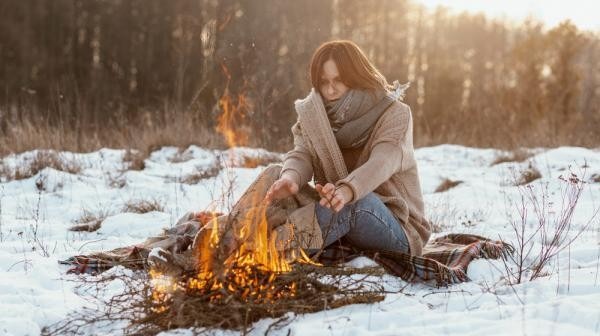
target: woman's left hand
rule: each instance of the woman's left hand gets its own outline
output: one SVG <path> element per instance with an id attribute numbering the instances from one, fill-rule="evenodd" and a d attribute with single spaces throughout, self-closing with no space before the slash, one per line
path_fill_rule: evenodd
<path id="1" fill-rule="evenodd" d="M 352 199 L 353 195 L 352 190 L 347 186 L 343 185 L 336 190 L 335 185 L 328 183 L 323 186 L 317 183 L 315 187 L 317 191 L 321 197 L 320 204 L 325 207 L 329 208 L 336 212 L 338 212 Z"/>

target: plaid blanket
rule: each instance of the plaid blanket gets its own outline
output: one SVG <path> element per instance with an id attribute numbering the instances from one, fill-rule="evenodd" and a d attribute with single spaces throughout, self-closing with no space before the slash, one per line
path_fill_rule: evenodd
<path id="1" fill-rule="evenodd" d="M 359 256 L 365 256 L 374 260 L 391 274 L 399 277 L 408 282 L 422 282 L 434 284 L 439 287 L 471 280 L 466 275 L 468 266 L 473 259 L 481 258 L 492 259 L 505 258 L 514 252 L 514 248 L 510 244 L 500 241 L 493 241 L 484 237 L 470 234 L 449 234 L 430 241 L 425 247 L 423 256 L 413 256 L 399 251 L 363 251 L 356 249 L 342 240 L 339 244 L 334 244 L 323 250 L 318 257 L 320 263 L 331 266 L 347 262 Z"/>
<path id="2" fill-rule="evenodd" d="M 207 212 L 188 212 L 178 220 L 174 227 L 164 230 L 162 234 L 154 237 L 150 237 L 142 243 L 118 248 L 108 251 L 95 252 L 85 255 L 76 255 L 64 260 L 60 260 L 59 264 L 70 266 L 67 272 L 69 274 L 98 274 L 118 265 L 133 269 L 146 269 L 149 262 L 164 260 L 171 264 L 172 268 L 186 269 L 192 267 L 194 263 L 190 247 L 196 235 L 202 226 L 206 225 L 212 218 L 222 214 Z M 154 249 L 161 251 L 161 255 L 151 254 Z"/>
<path id="3" fill-rule="evenodd" d="M 424 282 L 438 286 L 443 286 L 468 281 L 467 272 L 468 266 L 473 259 L 479 258 L 498 259 L 514 252 L 514 248 L 510 244 L 500 241 L 494 241 L 480 236 L 468 234 L 449 234 L 430 241 L 425 247 L 423 256 L 414 256 L 396 251 L 362 251 L 353 247 L 342 239 L 339 243 L 334 244 L 319 252 L 315 258 L 319 263 L 330 266 L 343 264 L 359 256 L 366 256 L 377 262 L 388 272 L 408 282 Z M 203 215 L 190 213 L 183 217 L 173 229 L 166 230 L 163 236 L 150 238 L 144 243 L 115 249 L 110 251 L 74 256 L 58 262 L 71 267 L 66 273 L 82 274 L 80 273 L 97 274 L 118 265 L 134 269 L 145 269 L 154 261 L 164 260 L 173 273 L 192 269 L 195 265 L 194 258 L 189 248 L 191 244 L 190 236 L 194 235 L 205 222 Z M 153 248 L 159 248 L 165 254 L 157 257 L 150 254 Z"/>
<path id="4" fill-rule="evenodd" d="M 143 256 L 140 249 L 136 246 L 129 246 L 120 248 L 107 252 L 101 252 L 88 255 L 78 255 L 70 257 L 65 260 L 58 260 L 59 264 L 70 266 L 66 274 L 97 274 L 119 265 L 134 269 L 142 269 L 146 267 L 147 253 Z"/>

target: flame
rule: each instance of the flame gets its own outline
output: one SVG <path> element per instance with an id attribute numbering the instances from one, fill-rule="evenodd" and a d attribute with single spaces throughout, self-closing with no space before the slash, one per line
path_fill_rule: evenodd
<path id="1" fill-rule="evenodd" d="M 227 78 L 227 83 L 223 94 L 219 100 L 218 105 L 222 113 L 218 118 L 216 130 L 224 136 L 229 147 L 244 146 L 248 143 L 248 138 L 250 132 L 246 123 L 246 117 L 249 111 L 253 108 L 253 104 L 243 91 L 237 95 L 237 100 L 230 94 L 229 85 L 232 76 L 224 63 L 221 63 L 222 70 Z"/>
<path id="2" fill-rule="evenodd" d="M 221 223 L 215 217 L 205 228 L 211 232 L 204 235 L 203 240 L 198 246 L 198 268 L 199 272 L 196 278 L 188 282 L 187 287 L 195 290 L 216 292 L 211 298 L 211 302 L 222 299 L 222 292 L 237 295 L 242 299 L 263 302 L 268 302 L 286 295 L 293 295 L 296 286 L 289 286 L 277 289 L 274 285 L 277 274 L 291 271 L 291 265 L 277 247 L 277 236 L 273 231 L 270 235 L 266 214 L 267 204 L 259 200 L 254 200 L 256 205 L 243 214 L 237 217 L 235 227 L 227 228 L 220 227 Z M 224 256 L 224 261 L 218 261 L 219 254 L 215 252 L 220 248 L 229 251 L 219 244 L 227 244 L 232 242 L 220 238 L 225 234 L 225 230 L 232 230 L 233 237 L 239 244 L 230 255 Z"/>
<path id="3" fill-rule="evenodd" d="M 278 250 L 276 245 L 277 237 L 274 231 L 269 236 L 266 214 L 266 204 L 251 208 L 245 216 L 237 237 L 238 241 L 243 242 L 235 252 L 226 260 L 225 264 L 230 265 L 237 264 L 242 266 L 249 265 L 261 265 L 267 270 L 271 272 L 289 272 L 291 268 L 289 264 Z"/>
<path id="4" fill-rule="evenodd" d="M 173 278 L 153 269 L 149 269 L 149 273 L 151 281 L 152 291 L 152 301 L 157 304 L 151 309 L 157 313 L 162 313 L 168 310 L 167 302 L 168 303 L 171 297 L 173 292 L 180 289 L 180 287 L 176 281 L 175 282 Z"/>

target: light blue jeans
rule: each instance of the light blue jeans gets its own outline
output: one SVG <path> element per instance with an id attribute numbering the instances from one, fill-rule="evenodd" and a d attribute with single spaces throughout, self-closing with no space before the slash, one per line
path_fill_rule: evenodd
<path id="1" fill-rule="evenodd" d="M 409 254 L 409 244 L 406 236 L 398 221 L 393 214 L 374 193 L 370 192 L 363 198 L 346 205 L 337 213 L 328 208 L 316 203 L 316 217 L 322 231 L 325 247 L 344 237 L 357 248 L 367 250 L 380 250 L 401 251 Z"/>

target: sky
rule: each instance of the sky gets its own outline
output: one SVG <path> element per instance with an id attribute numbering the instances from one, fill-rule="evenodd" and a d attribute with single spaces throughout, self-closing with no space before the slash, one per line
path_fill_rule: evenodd
<path id="1" fill-rule="evenodd" d="M 506 17 L 510 19 L 521 20 L 526 18 L 532 16 L 545 23 L 547 27 L 551 27 L 566 19 L 570 19 L 580 28 L 589 30 L 600 31 L 600 1 L 594 0 L 487 0 L 417 0 L 428 7 L 433 8 L 440 5 L 459 11 L 465 10 L 471 12 L 483 12 L 493 17 Z"/>

